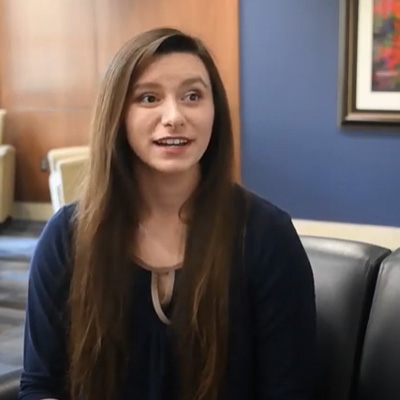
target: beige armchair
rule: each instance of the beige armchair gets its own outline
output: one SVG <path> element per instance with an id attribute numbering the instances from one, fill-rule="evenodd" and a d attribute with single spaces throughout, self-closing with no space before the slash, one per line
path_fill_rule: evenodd
<path id="1" fill-rule="evenodd" d="M 16 152 L 14 147 L 3 144 L 3 140 L 4 132 L 6 111 L 0 109 L 0 223 L 4 222 L 12 213 L 14 199 L 15 181 L 15 166 Z"/>
<path id="2" fill-rule="evenodd" d="M 77 199 L 80 184 L 81 184 L 89 159 L 89 148 L 86 146 L 75 146 L 77 147 L 60 148 L 49 151 L 48 156 L 48 160 L 50 173 L 49 180 L 49 185 L 51 200 L 54 212 L 64 205 L 72 202 Z"/>

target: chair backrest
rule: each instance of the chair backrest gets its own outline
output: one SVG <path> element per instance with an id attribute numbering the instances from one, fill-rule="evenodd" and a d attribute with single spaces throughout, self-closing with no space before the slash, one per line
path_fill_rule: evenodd
<path id="1" fill-rule="evenodd" d="M 400 396 L 400 248 L 383 261 L 378 277 L 366 333 L 363 350 L 356 400 L 398 400 Z"/>
<path id="2" fill-rule="evenodd" d="M 0 109 L 0 145 L 3 144 L 4 138 L 5 120 L 6 112 L 4 109 Z"/>
<path id="3" fill-rule="evenodd" d="M 316 237 L 301 237 L 302 241 L 311 263 L 315 279 L 317 314 L 318 344 L 317 398 L 323 400 L 350 400 L 354 388 L 355 372 L 358 368 L 363 338 L 371 301 L 378 271 L 381 260 L 390 254 L 390 250 L 373 245 L 345 240 Z"/>
<path id="4" fill-rule="evenodd" d="M 49 151 L 47 157 L 49 165 L 49 170 L 51 174 L 57 171 L 57 166 L 58 162 L 62 160 L 67 158 L 85 155 L 85 156 L 89 156 L 89 146 L 70 146 L 72 147 L 59 148 L 53 149 Z"/>

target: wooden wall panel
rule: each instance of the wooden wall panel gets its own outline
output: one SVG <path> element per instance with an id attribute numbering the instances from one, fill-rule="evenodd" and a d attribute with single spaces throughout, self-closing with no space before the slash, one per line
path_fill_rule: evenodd
<path id="1" fill-rule="evenodd" d="M 8 110 L 6 140 L 17 147 L 17 184 L 16 199 L 22 201 L 49 201 L 48 173 L 40 171 L 40 158 L 45 156 L 51 148 L 87 143 L 88 132 L 87 128 L 92 106 L 100 79 L 112 57 L 121 45 L 136 33 L 149 28 L 164 25 L 180 28 L 203 38 L 213 54 L 221 71 L 231 104 L 235 135 L 237 168 L 239 172 L 239 75 L 238 0 L 49 0 L 0 0 L 0 107 Z"/>
<path id="2" fill-rule="evenodd" d="M 91 110 L 87 108 L 80 109 L 68 109 L 9 111 L 7 118 L 7 124 L 6 141 L 16 147 L 18 151 L 17 166 L 16 193 L 26 196 L 21 198 L 25 201 L 36 202 L 48 201 L 48 173 L 40 171 L 40 157 L 47 154 L 50 149 L 62 146 L 84 145 L 88 140 L 88 130 Z"/>
<path id="3" fill-rule="evenodd" d="M 43 109 L 87 107 L 92 103 L 97 79 L 96 72 L 93 8 L 90 0 L 30 0 L 3 0 L 3 13 L 1 17 L 3 26 L 2 57 L 4 79 L 3 86 L 3 100 L 9 109 Z"/>
<path id="4" fill-rule="evenodd" d="M 40 170 L 40 160 L 51 148 L 83 143 L 87 142 L 87 121 L 94 98 L 98 80 L 94 26 L 94 0 L 0 0 L 0 23 L 1 27 L 0 46 L 0 54 L 1 108 L 7 109 L 6 126 L 6 140 L 17 147 L 16 201 L 49 201 L 48 173 Z"/>

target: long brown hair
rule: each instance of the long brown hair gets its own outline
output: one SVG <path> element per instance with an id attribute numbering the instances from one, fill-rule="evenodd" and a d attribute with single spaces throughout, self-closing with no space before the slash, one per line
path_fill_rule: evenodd
<path id="1" fill-rule="evenodd" d="M 200 162 L 202 178 L 190 201 L 192 211 L 189 218 L 185 257 L 172 318 L 172 329 L 175 339 L 175 349 L 178 357 L 182 398 L 190 400 L 215 400 L 222 391 L 226 361 L 228 322 L 229 285 L 235 227 L 233 171 L 233 138 L 227 97 L 218 71 L 209 53 L 201 41 L 174 29 L 164 28 L 142 33 L 126 43 L 111 62 L 101 86 L 91 125 L 91 153 L 89 169 L 81 198 L 76 206 L 73 248 L 73 265 L 69 300 L 70 326 L 68 338 L 69 348 L 69 389 L 73 399 L 81 396 L 86 400 L 109 400 L 115 398 L 126 371 L 126 355 L 129 351 L 129 342 L 135 339 L 134 331 L 129 331 L 129 316 L 132 285 L 132 273 L 129 254 L 139 220 L 140 199 L 138 186 L 133 173 L 134 154 L 127 141 L 123 119 L 132 84 L 157 55 L 175 52 L 187 52 L 197 55 L 205 65 L 211 80 L 215 110 L 215 116 L 210 144 Z"/>

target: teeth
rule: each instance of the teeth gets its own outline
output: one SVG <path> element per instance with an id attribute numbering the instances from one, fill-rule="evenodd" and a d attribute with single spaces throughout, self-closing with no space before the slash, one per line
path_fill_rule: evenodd
<path id="1" fill-rule="evenodd" d="M 183 145 L 188 143 L 188 140 L 186 139 L 162 139 L 164 140 L 159 140 L 156 142 L 157 144 L 168 145 L 175 145 L 175 146 L 179 145 Z"/>

